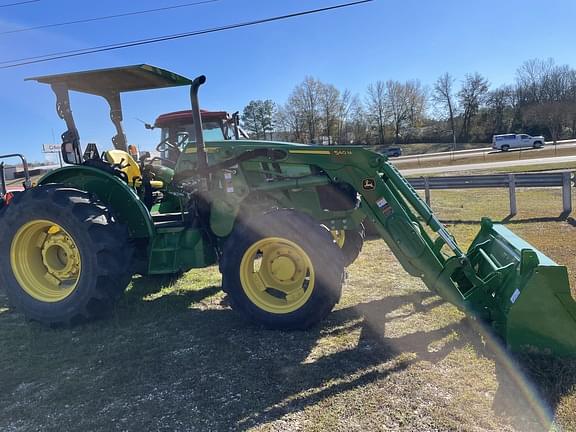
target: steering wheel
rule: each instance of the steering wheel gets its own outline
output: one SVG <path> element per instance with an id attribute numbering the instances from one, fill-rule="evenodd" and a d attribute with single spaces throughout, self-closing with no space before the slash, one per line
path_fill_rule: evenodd
<path id="1" fill-rule="evenodd" d="M 169 137 L 161 142 L 156 146 L 156 151 L 161 152 L 165 151 L 167 147 L 175 151 L 179 154 L 181 152 L 179 147 L 171 142 L 169 141 Z"/>
<path id="2" fill-rule="evenodd" d="M 168 147 L 172 150 L 173 150 L 179 155 L 181 152 L 180 146 L 187 141 L 189 137 L 186 135 L 182 135 L 176 144 L 172 143 L 169 138 L 167 138 L 159 143 L 156 147 L 156 151 L 161 152 L 165 151 L 165 147 L 162 146 L 164 146 Z"/>

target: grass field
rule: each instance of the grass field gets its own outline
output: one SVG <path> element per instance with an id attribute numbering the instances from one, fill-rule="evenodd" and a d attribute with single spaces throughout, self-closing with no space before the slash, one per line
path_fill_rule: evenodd
<path id="1" fill-rule="evenodd" d="M 174 284 L 136 278 L 110 319 L 71 329 L 50 330 L 27 322 L 10 310 L 0 293 L 0 431 L 126 430 L 152 430 L 371 431 L 392 430 L 537 431 L 550 429 L 576 430 L 576 361 L 544 358 L 509 358 L 485 334 L 453 307 L 429 293 L 421 283 L 404 272 L 382 241 L 370 241 L 351 268 L 342 302 L 321 326 L 305 332 L 274 332 L 252 326 L 230 309 L 219 289 L 220 279 L 216 268 L 189 272 Z M 560 190 L 519 190 L 517 194 L 519 213 L 508 226 L 559 263 L 568 265 L 572 286 L 576 287 L 576 220 L 558 220 L 561 203 Z M 468 244 L 475 234 L 480 216 L 487 215 L 499 220 L 507 216 L 507 191 L 434 191 L 432 204 L 463 246 Z"/>
<path id="2" fill-rule="evenodd" d="M 451 151 L 453 147 L 453 143 L 412 143 L 410 144 L 390 145 L 391 147 L 400 146 L 402 149 L 403 156 L 424 154 L 428 153 L 447 152 Z M 492 143 L 458 143 L 456 146 L 456 150 L 465 150 L 490 147 Z"/>

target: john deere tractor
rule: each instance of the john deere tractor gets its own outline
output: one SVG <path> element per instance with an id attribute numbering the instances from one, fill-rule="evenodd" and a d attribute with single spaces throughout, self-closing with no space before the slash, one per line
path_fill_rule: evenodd
<path id="1" fill-rule="evenodd" d="M 203 75 L 193 80 L 152 66 L 134 66 L 32 78 L 51 87 L 56 96 L 58 114 L 68 126 L 62 137 L 62 155 L 67 166 L 49 173 L 36 184 L 0 203 L 0 281 L 15 308 L 29 318 L 50 325 L 70 325 L 104 315 L 122 294 L 134 274 L 149 275 L 177 274 L 191 269 L 219 265 L 223 287 L 234 309 L 258 324 L 277 329 L 307 329 L 327 316 L 340 298 L 346 265 L 356 258 L 362 243 L 362 222 L 370 222 L 408 273 L 423 280 L 432 291 L 490 327 L 511 349 L 563 354 L 576 354 L 576 304 L 571 296 L 567 271 L 501 225 L 482 219 L 481 229 L 468 251 L 464 251 L 406 180 L 384 156 L 357 146 L 316 146 L 242 139 L 236 115 L 219 119 L 215 125 L 204 127 L 198 100 L 198 88 L 206 81 Z M 129 148 L 122 127 L 121 93 L 174 86 L 189 86 L 192 111 L 181 115 L 182 127 L 163 135 L 156 158 Z M 70 90 L 105 97 L 116 130 L 111 149 L 103 151 L 90 143 L 83 153 L 69 102 Z"/>

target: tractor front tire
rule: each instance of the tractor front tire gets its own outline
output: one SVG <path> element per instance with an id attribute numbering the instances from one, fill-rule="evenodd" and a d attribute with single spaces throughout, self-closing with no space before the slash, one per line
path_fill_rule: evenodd
<path id="1" fill-rule="evenodd" d="M 4 286 L 11 305 L 29 319 L 51 326 L 73 325 L 99 317 L 109 311 L 117 298 L 122 294 L 132 277 L 131 266 L 133 248 L 129 241 L 127 229 L 113 217 L 102 203 L 88 193 L 60 185 L 42 185 L 17 195 L 11 203 L 3 209 L 0 221 L 0 284 Z"/>
<path id="2" fill-rule="evenodd" d="M 362 249 L 365 236 L 364 231 L 364 227 L 361 225 L 359 230 L 345 230 L 331 231 L 332 234 L 336 243 L 340 248 L 343 255 L 345 268 L 353 263 L 358 257 Z"/>
<path id="3" fill-rule="evenodd" d="M 268 328 L 290 330 L 306 329 L 318 323 L 328 315 L 340 298 L 344 276 L 344 265 L 343 256 L 329 231 L 309 216 L 292 210 L 276 210 L 248 220 L 240 221 L 224 246 L 221 268 L 223 279 L 222 287 L 229 297 L 231 306 L 253 322 Z"/>

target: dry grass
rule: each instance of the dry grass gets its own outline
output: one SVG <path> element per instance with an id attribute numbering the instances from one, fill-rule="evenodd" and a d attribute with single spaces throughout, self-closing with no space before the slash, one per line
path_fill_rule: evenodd
<path id="1" fill-rule="evenodd" d="M 45 430 L 161 430 L 372 431 L 389 430 L 540 431 L 551 427 L 546 413 L 554 414 L 557 428 L 576 430 L 576 363 L 569 360 L 539 359 L 510 359 L 489 342 L 485 335 L 453 307 L 431 294 L 420 282 L 405 273 L 382 241 L 368 241 L 359 259 L 349 268 L 349 277 L 342 301 L 322 325 L 305 332 L 273 332 L 253 327 L 222 303 L 219 276 L 215 268 L 189 272 L 178 283 L 161 285 L 137 278 L 110 319 L 70 330 L 50 330 L 25 322 L 9 308 L 0 296 L 0 430 L 13 431 Z M 508 226 L 557 261 L 569 266 L 572 284 L 576 287 L 576 230 L 574 220 L 557 220 L 561 204 L 559 191 L 518 190 L 519 214 Z M 500 219 L 507 215 L 506 192 L 468 191 L 433 192 L 433 206 L 462 243 L 467 244 L 475 233 L 480 216 L 487 215 Z"/>
<path id="2" fill-rule="evenodd" d="M 389 145 L 393 147 L 401 147 L 403 155 L 407 156 L 410 155 L 417 155 L 429 153 L 447 152 L 451 151 L 453 147 L 453 143 L 409 143 L 411 144 Z M 458 143 L 456 146 L 456 150 L 465 150 L 490 147 L 492 143 Z"/>

